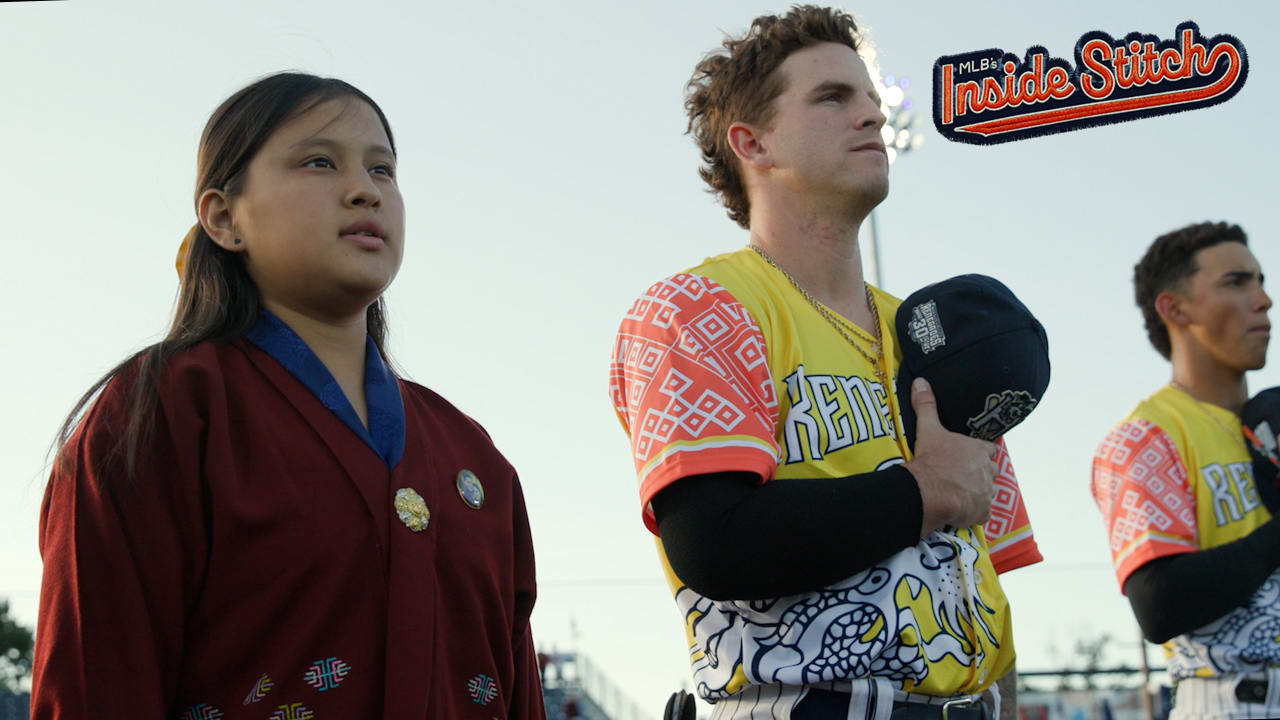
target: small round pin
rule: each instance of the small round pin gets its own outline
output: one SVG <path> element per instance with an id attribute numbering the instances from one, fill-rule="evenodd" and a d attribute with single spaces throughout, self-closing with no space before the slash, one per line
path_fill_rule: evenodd
<path id="1" fill-rule="evenodd" d="M 473 472 L 468 469 L 464 469 L 457 474 L 456 485 L 460 497 L 467 506 L 473 509 L 479 509 L 483 506 L 485 497 L 483 486 Z"/>

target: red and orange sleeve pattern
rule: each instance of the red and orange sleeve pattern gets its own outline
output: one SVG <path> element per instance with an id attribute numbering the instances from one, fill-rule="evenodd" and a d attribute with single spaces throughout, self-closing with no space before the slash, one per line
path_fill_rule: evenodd
<path id="1" fill-rule="evenodd" d="M 1096 451 L 1092 469 L 1092 494 L 1103 516 L 1117 578 L 1121 585 L 1135 569 L 1159 557 L 1198 550 L 1194 495 L 1188 483 L 1187 471 L 1175 444 L 1160 427 L 1146 420 L 1138 419 L 1123 423 L 1110 433 Z"/>
<path id="2" fill-rule="evenodd" d="M 777 399 L 763 334 L 751 315 L 727 290 L 704 276 L 682 273 L 652 285 L 628 310 L 617 333 L 610 373 L 610 393 L 616 413 L 630 437 L 645 523 L 656 535 L 656 524 L 648 503 L 658 491 L 682 477 L 716 472 L 741 471 L 758 474 L 764 482 L 772 478 L 779 454 L 776 439 Z"/>
<path id="3" fill-rule="evenodd" d="M 996 571 L 1002 573 L 1039 562 L 1043 559 L 1034 538 L 1025 503 L 1019 488 L 1007 447 L 1002 439 L 997 439 L 997 453 L 995 458 L 997 473 L 994 481 L 995 489 L 990 518 L 984 526 L 984 532 L 987 538 L 991 560 Z"/>

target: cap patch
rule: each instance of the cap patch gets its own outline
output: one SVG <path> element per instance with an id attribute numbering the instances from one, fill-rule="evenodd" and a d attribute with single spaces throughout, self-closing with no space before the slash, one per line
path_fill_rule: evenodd
<path id="1" fill-rule="evenodd" d="M 989 441 L 993 441 L 1009 429 L 1016 425 L 1032 411 L 1038 402 L 1029 392 L 1023 391 L 1006 390 L 1000 393 L 989 394 L 986 399 L 984 410 L 975 417 L 968 419 L 967 424 L 971 436 Z"/>
<path id="2" fill-rule="evenodd" d="M 935 301 L 931 300 L 926 303 L 916 305 L 912 310 L 912 317 L 908 324 L 908 336 L 919 345 L 926 355 L 938 347 L 945 345 L 946 337 L 941 324 Z"/>

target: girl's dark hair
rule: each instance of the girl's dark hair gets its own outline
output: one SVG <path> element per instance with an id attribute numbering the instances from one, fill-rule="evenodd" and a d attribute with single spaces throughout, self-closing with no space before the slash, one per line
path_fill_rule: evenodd
<path id="1" fill-rule="evenodd" d="M 66 446 L 86 406 L 110 381 L 136 365 L 128 374 L 133 377 L 124 406 L 124 427 L 110 456 L 123 459 L 127 477 L 134 477 L 138 448 L 148 440 L 154 428 L 160 374 L 174 354 L 205 341 L 223 342 L 243 336 L 256 323 L 262 310 L 261 297 L 246 268 L 241 255 L 224 250 L 197 224 L 190 235 L 173 322 L 163 340 L 132 355 L 101 377 L 77 402 L 55 437 L 55 467 L 67 470 L 74 459 Z M 357 88 L 341 80 L 287 71 L 262 78 L 232 95 L 213 112 L 201 136 L 197 159 L 196 202 L 207 189 L 220 189 L 232 197 L 243 191 L 248 165 L 269 137 L 287 121 L 326 101 L 345 98 L 364 102 L 376 112 L 394 152 L 394 138 L 385 114 L 373 100 Z M 386 346 L 386 307 L 381 296 L 367 308 L 367 329 L 383 359 L 389 362 Z"/>

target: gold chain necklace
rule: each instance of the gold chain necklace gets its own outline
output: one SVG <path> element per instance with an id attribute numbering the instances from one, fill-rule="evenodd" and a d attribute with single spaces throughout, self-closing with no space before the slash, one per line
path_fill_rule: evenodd
<path id="1" fill-rule="evenodd" d="M 1206 409 L 1199 408 L 1213 420 L 1242 447 L 1248 452 L 1250 445 L 1260 455 L 1266 458 L 1274 465 L 1280 468 L 1280 458 L 1273 452 L 1264 447 L 1261 442 L 1254 434 L 1252 430 L 1242 423 L 1241 432 L 1248 440 L 1248 444 L 1235 435 L 1231 430 L 1216 417 Z M 1185 394 L 1199 406 L 1200 402 L 1185 388 L 1175 381 L 1171 381 L 1169 385 Z"/>
<path id="2" fill-rule="evenodd" d="M 1235 433 L 1212 413 L 1201 406 L 1201 402 L 1197 399 L 1184 387 L 1175 381 L 1170 381 L 1169 385 L 1178 390 L 1192 400 L 1200 411 L 1212 420 L 1227 434 L 1232 438 L 1235 443 L 1248 452 L 1248 447 L 1240 436 Z"/>
<path id="3" fill-rule="evenodd" d="M 891 389 L 880 361 L 883 357 L 883 346 L 878 309 L 870 290 L 870 286 L 864 281 L 864 290 L 868 306 L 872 314 L 875 337 L 871 337 L 850 323 L 838 317 L 810 294 L 784 269 L 759 246 L 752 244 L 749 247 L 772 267 L 780 272 L 820 315 L 860 354 L 871 364 L 883 387 L 887 390 Z M 874 356 L 862 348 L 846 330 L 852 332 L 871 346 Z"/>

